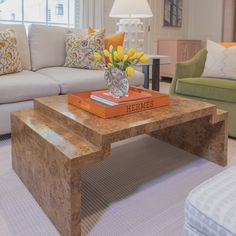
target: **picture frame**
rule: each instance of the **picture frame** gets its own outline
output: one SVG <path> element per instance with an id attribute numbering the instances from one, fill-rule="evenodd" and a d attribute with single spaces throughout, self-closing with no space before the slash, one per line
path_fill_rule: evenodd
<path id="1" fill-rule="evenodd" d="M 183 9 L 183 0 L 164 0 L 164 13 L 163 26 L 166 27 L 182 27 Z"/>

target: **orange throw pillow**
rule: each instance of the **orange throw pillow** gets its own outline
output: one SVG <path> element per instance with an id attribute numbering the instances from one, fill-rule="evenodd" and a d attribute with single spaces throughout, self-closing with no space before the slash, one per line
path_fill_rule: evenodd
<path id="1" fill-rule="evenodd" d="M 115 34 L 105 37 L 104 41 L 104 45 L 105 49 L 109 50 L 109 48 L 111 45 L 115 47 L 119 46 L 123 46 L 125 36 L 125 32 L 123 32 Z"/>
<path id="2" fill-rule="evenodd" d="M 88 30 L 88 34 L 92 34 L 96 32 L 96 29 L 93 28 L 89 26 Z"/>
<path id="3" fill-rule="evenodd" d="M 123 46 L 125 36 L 125 32 L 120 32 L 122 33 L 118 33 L 116 34 L 110 35 L 104 38 L 104 48 L 108 50 L 108 52 L 111 45 L 115 47 L 119 46 Z M 91 27 L 89 27 L 88 30 L 88 34 L 92 34 L 96 32 L 97 32 L 97 30 Z M 110 61 L 107 57 L 106 60 L 107 65 Z"/>
<path id="4" fill-rule="evenodd" d="M 108 37 L 105 37 L 104 41 L 104 45 L 105 49 L 109 50 L 110 45 L 111 45 L 115 47 L 119 46 L 123 46 L 125 36 L 125 32 L 120 32 L 122 33 L 119 33 L 107 36 Z M 89 27 L 88 30 L 88 34 L 92 34 L 97 31 L 95 30 L 97 29 L 95 29 L 91 27 Z"/>
<path id="5" fill-rule="evenodd" d="M 223 42 L 219 44 L 221 44 L 221 45 L 227 48 L 234 46 L 236 46 L 236 42 Z"/>

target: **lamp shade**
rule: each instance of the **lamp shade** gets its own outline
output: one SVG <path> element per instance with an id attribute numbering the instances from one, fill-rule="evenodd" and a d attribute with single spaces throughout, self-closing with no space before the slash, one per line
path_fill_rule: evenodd
<path id="1" fill-rule="evenodd" d="M 148 0 L 115 0 L 110 13 L 110 17 L 119 18 L 148 18 L 153 16 L 151 9 L 147 1 Z"/>

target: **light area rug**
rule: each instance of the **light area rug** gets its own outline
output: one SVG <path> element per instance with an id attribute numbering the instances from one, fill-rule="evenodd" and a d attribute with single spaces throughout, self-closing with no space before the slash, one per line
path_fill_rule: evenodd
<path id="1" fill-rule="evenodd" d="M 117 143 L 112 146 L 112 156 L 106 161 L 91 165 L 83 169 L 82 174 L 82 235 L 99 236 L 181 236 L 184 220 L 184 202 L 189 192 L 197 185 L 224 170 L 224 168 L 207 161 L 167 144 L 148 136 L 138 136 L 140 137 Z M 0 236 L 58 236 L 58 232 L 20 180 L 11 168 L 11 141 L 9 139 L 0 141 Z M 236 163 L 236 141 L 229 139 L 229 155 L 231 159 L 230 165 Z"/>

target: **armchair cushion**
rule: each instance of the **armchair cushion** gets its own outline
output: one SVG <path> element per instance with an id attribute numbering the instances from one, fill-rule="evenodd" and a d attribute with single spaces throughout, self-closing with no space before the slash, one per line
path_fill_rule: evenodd
<path id="1" fill-rule="evenodd" d="M 188 78 L 180 79 L 177 81 L 176 92 L 177 94 L 182 95 L 196 97 L 209 99 L 227 102 L 236 102 L 236 81 L 232 80 L 223 79 L 215 78 L 209 78 L 198 77 L 194 78 Z"/>

